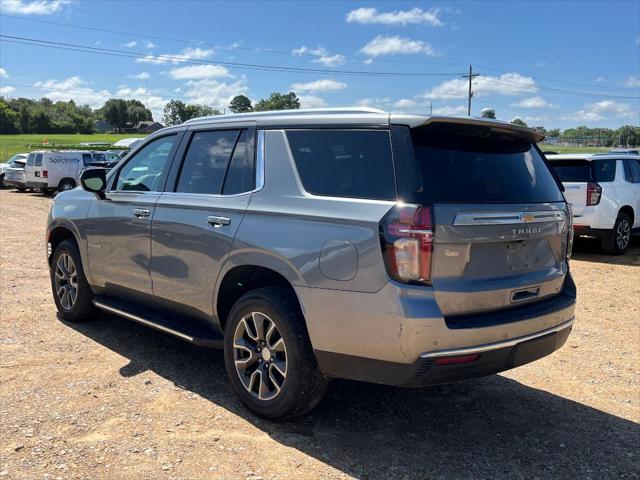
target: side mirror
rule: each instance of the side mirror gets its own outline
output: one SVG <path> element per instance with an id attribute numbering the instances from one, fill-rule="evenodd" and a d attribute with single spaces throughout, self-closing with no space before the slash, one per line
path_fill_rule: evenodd
<path id="1" fill-rule="evenodd" d="M 101 168 L 90 168 L 81 172 L 80 179 L 81 186 L 85 190 L 96 194 L 99 198 L 104 199 L 105 198 L 105 192 L 107 184 L 106 177 L 106 170 Z"/>

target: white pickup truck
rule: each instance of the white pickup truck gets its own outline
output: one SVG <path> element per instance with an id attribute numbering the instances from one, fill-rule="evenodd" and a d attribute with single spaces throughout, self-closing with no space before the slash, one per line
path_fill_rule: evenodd
<path id="1" fill-rule="evenodd" d="M 573 154 L 545 155 L 564 186 L 566 199 L 573 207 L 574 231 L 576 235 L 594 236 L 600 238 L 602 249 L 611 254 L 622 254 L 628 249 L 633 231 L 640 229 L 640 156 L 626 153 L 610 153 L 606 154 Z"/>

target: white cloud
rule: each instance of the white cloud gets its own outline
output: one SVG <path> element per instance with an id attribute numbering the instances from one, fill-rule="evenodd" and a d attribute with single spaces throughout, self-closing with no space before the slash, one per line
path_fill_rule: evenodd
<path id="1" fill-rule="evenodd" d="M 376 97 L 374 98 L 363 98 L 357 101 L 357 106 L 366 107 L 378 108 L 383 109 L 389 106 L 392 102 L 390 98 L 386 97 Z"/>
<path id="2" fill-rule="evenodd" d="M 135 41 L 131 41 L 120 45 L 128 48 L 132 48 L 136 46 L 137 44 L 137 42 Z"/>
<path id="3" fill-rule="evenodd" d="M 9 78 L 9 76 L 6 70 L 5 69 L 0 67 L 0 78 Z"/>
<path id="4" fill-rule="evenodd" d="M 15 87 L 11 86 L 2 86 L 4 87 L 0 87 L 0 96 L 9 95 L 14 92 L 16 91 Z"/>
<path id="5" fill-rule="evenodd" d="M 399 99 L 398 101 L 394 102 L 393 106 L 397 108 L 402 109 L 414 107 L 416 103 L 415 101 L 411 99 L 407 99 L 403 98 L 404 99 Z"/>
<path id="6" fill-rule="evenodd" d="M 2 0 L 2 8 L 5 13 L 29 15 L 50 15 L 55 13 L 62 9 L 62 7 L 71 3 L 71 0 L 36 0 L 32 1 L 18 0 Z"/>
<path id="7" fill-rule="evenodd" d="M 420 40 L 413 40 L 398 36 L 388 36 L 378 35 L 361 49 L 361 52 L 373 57 L 382 55 L 405 54 L 423 54 L 431 56 L 436 54 L 434 48 L 429 44 Z"/>
<path id="8" fill-rule="evenodd" d="M 224 67 L 216 65 L 192 65 L 188 66 L 171 69 L 169 73 L 171 78 L 180 80 L 195 79 L 195 80 L 209 78 L 232 77 L 232 76 L 228 69 Z"/>
<path id="9" fill-rule="evenodd" d="M 633 76 L 629 76 L 622 84 L 624 87 L 635 88 L 640 88 L 640 77 Z"/>
<path id="10" fill-rule="evenodd" d="M 53 101 L 66 101 L 73 100 L 78 104 L 82 105 L 87 104 L 93 108 L 98 108 L 102 106 L 106 100 L 112 97 L 111 91 L 103 90 L 97 91 L 91 88 L 88 83 L 83 80 L 78 76 L 73 76 L 60 81 L 52 79 L 44 81 L 37 82 L 33 85 L 46 92 L 43 96 L 45 96 Z"/>
<path id="11" fill-rule="evenodd" d="M 477 77 L 473 82 L 473 88 L 474 96 L 480 96 L 490 94 L 513 96 L 537 90 L 536 82 L 530 77 L 526 77 L 514 72 L 504 74 L 498 77 L 486 76 Z M 459 99 L 468 97 L 468 80 L 460 78 L 460 79 L 447 80 L 434 88 L 424 93 L 425 97 L 431 99 Z"/>
<path id="12" fill-rule="evenodd" d="M 579 121 L 597 121 L 606 119 L 607 117 L 624 118 L 640 118 L 640 111 L 636 110 L 628 103 L 623 103 L 610 100 L 604 100 L 598 102 L 585 104 L 583 109 L 571 114 L 561 117 L 561 119 Z"/>
<path id="13" fill-rule="evenodd" d="M 139 80 L 148 80 L 150 77 L 149 73 L 143 71 L 143 72 L 140 73 L 135 75 L 128 75 L 128 78 L 131 78 Z"/>
<path id="14" fill-rule="evenodd" d="M 512 106 L 524 108 L 549 108 L 553 106 L 553 105 L 540 96 L 535 96 L 530 98 L 524 99 L 519 102 L 512 104 Z"/>
<path id="15" fill-rule="evenodd" d="M 175 63 L 182 63 L 189 60 L 200 60 L 208 58 L 214 54 L 214 49 L 189 48 L 191 47 L 183 49 L 179 54 L 144 55 L 144 57 L 136 59 L 136 63 L 164 64 L 169 63 L 177 64 Z"/>
<path id="16" fill-rule="evenodd" d="M 410 10 L 399 10 L 387 12 L 378 12 L 376 8 L 358 8 L 347 13 L 345 21 L 354 23 L 367 24 L 400 25 L 405 26 L 411 24 L 421 24 L 435 27 L 444 26 L 443 22 L 439 19 L 440 10 L 436 8 L 432 8 L 427 11 L 418 8 L 414 8 Z"/>
<path id="17" fill-rule="evenodd" d="M 148 49 L 152 49 L 156 47 L 157 45 L 151 42 L 152 41 L 147 41 L 145 45 L 146 48 Z"/>
<path id="18" fill-rule="evenodd" d="M 232 98 L 237 95 L 248 95 L 248 89 L 243 79 L 231 83 L 221 82 L 211 78 L 199 80 L 193 80 L 186 82 L 183 86 L 183 93 L 190 103 L 195 103 L 205 105 L 222 110 L 222 109 L 227 108 Z"/>
<path id="19" fill-rule="evenodd" d="M 598 76 L 595 80 L 596 83 L 603 83 L 607 80 L 602 76 Z"/>
<path id="20" fill-rule="evenodd" d="M 298 98 L 300 102 L 301 108 L 320 108 L 326 106 L 326 101 L 320 97 L 313 95 L 299 95 Z"/>
<path id="21" fill-rule="evenodd" d="M 320 47 L 313 49 L 303 46 L 293 50 L 292 54 L 297 56 L 306 55 L 315 57 L 311 61 L 314 63 L 319 63 L 325 66 L 334 66 L 343 64 L 345 61 L 345 57 L 340 54 L 330 54 L 324 47 Z"/>
<path id="22" fill-rule="evenodd" d="M 467 107 L 463 105 L 458 105 L 454 106 L 449 105 L 433 108 L 433 115 L 452 116 L 458 116 L 467 114 Z"/>
<path id="23" fill-rule="evenodd" d="M 298 92 L 319 92 L 338 91 L 347 88 L 347 83 L 341 82 L 331 79 L 322 79 L 304 83 L 295 83 L 290 86 L 291 90 Z"/>

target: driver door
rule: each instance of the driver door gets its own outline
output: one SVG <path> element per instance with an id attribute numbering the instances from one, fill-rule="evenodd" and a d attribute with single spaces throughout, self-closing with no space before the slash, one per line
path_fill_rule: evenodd
<path id="1" fill-rule="evenodd" d="M 126 300 L 132 299 L 138 294 L 152 294 L 150 271 L 150 234 L 155 205 L 164 186 L 172 160 L 181 138 L 182 132 L 165 135 L 152 140 L 140 149 L 123 164 L 109 180 L 110 187 L 105 194 L 106 198 L 92 200 L 87 217 L 87 239 L 89 263 L 95 286 L 105 289 L 103 294 Z"/>

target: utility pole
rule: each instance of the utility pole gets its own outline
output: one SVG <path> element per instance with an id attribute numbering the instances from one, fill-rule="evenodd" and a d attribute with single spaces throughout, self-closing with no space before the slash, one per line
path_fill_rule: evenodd
<path id="1" fill-rule="evenodd" d="M 433 105 L 432 101 L 430 101 L 430 105 L 429 116 L 432 116 Z"/>
<path id="2" fill-rule="evenodd" d="M 468 116 L 472 115 L 471 114 L 471 100 L 473 95 L 472 88 L 472 79 L 479 76 L 479 74 L 473 74 L 472 67 L 470 64 L 469 69 L 469 74 L 461 76 L 463 77 L 461 78 L 468 78 Z"/>

